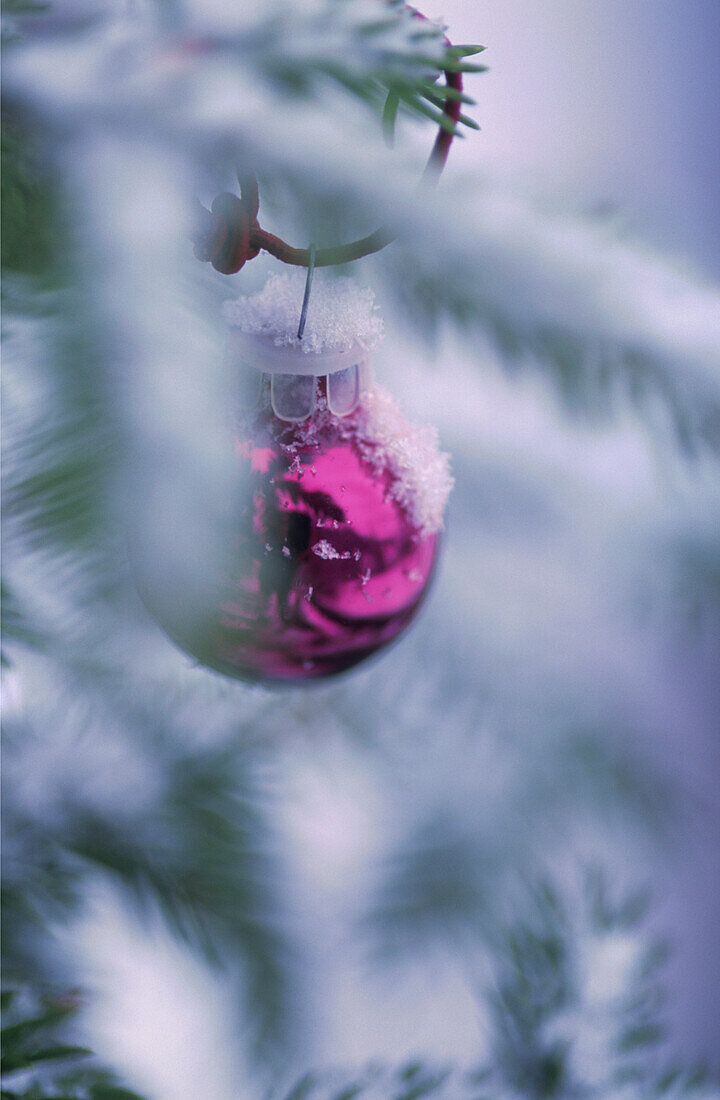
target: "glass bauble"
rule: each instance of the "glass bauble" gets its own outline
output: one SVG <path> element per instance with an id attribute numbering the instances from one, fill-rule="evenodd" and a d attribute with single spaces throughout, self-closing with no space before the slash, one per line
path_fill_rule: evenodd
<path id="1" fill-rule="evenodd" d="M 222 564 L 198 585 L 191 575 L 180 581 L 159 576 L 139 583 L 145 601 L 168 634 L 199 662 L 229 675 L 250 681 L 305 682 L 345 671 L 392 642 L 414 618 L 427 592 L 437 560 L 444 507 L 451 483 L 447 456 L 439 451 L 435 430 L 410 425 L 389 395 L 372 383 L 365 342 L 352 336 L 337 342 L 337 319 L 350 311 L 328 310 L 327 326 L 336 341 L 322 343 L 317 328 L 303 346 L 286 332 L 267 332 L 269 324 L 278 325 L 284 284 L 275 279 L 264 297 L 243 300 L 239 319 L 256 327 L 229 342 L 230 357 L 245 392 L 232 440 L 239 490 L 227 507 Z M 334 296 L 350 291 L 335 284 Z"/>

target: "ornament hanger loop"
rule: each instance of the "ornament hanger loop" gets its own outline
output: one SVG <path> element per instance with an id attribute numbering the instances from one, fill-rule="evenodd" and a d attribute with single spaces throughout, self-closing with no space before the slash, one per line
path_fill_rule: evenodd
<path id="1" fill-rule="evenodd" d="M 262 249 L 288 265 L 309 267 L 333 266 L 347 263 L 379 251 L 395 239 L 395 234 L 385 225 L 368 235 L 346 244 L 320 250 L 296 248 L 261 228 L 258 222 L 259 201 L 257 180 L 251 172 L 244 171 L 237 173 L 241 191 L 240 197 L 227 192 L 216 197 L 209 211 L 199 203 L 199 225 L 194 237 L 195 258 L 208 262 L 222 274 L 235 274 Z M 444 69 L 445 89 L 440 126 L 422 178 L 436 181 L 444 168 L 461 114 L 463 82 L 459 68 Z M 411 8 L 414 17 L 425 20 L 425 16 Z M 444 37 L 445 46 L 451 47 L 450 40 Z M 391 91 L 388 97 L 391 101 L 396 94 Z"/>
<path id="2" fill-rule="evenodd" d="M 316 249 L 316 245 L 312 243 L 309 250 L 309 260 L 305 287 L 300 319 L 297 334 L 298 341 L 303 338 L 307 317 L 310 296 L 315 266 Z"/>

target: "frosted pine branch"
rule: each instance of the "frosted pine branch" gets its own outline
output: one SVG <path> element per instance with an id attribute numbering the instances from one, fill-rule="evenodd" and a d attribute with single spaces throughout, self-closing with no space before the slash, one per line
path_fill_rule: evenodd
<path id="1" fill-rule="evenodd" d="M 650 1100 L 654 1098 L 712 1100 L 720 1099 L 720 1084 L 704 1073 L 663 1066 L 656 1044 L 661 1033 L 659 968 L 663 955 L 645 927 L 643 899 L 628 896 L 621 904 L 611 902 L 603 876 L 597 870 L 587 877 L 583 890 L 562 896 L 545 883 L 528 900 L 527 915 L 504 928 L 493 946 L 484 996 L 490 1054 L 472 1066 L 431 1065 L 419 1057 L 394 1068 L 371 1065 L 354 1072 L 308 1073 L 280 1100 L 339 1100 L 344 1097 L 409 1100 L 427 1096 L 443 1100 L 539 1100 L 550 1097 L 596 1100 Z"/>
<path id="2" fill-rule="evenodd" d="M 551 210 L 525 197 L 502 192 L 490 185 L 472 188 L 467 185 L 455 188 L 452 201 L 437 199 L 422 221 L 414 219 L 402 244 L 388 257 L 391 285 L 401 281 L 408 302 L 420 301 L 420 316 L 436 323 L 449 313 L 470 331 L 482 326 L 494 336 L 503 351 L 528 366 L 549 371 L 573 403 L 594 406 L 600 397 L 607 403 L 628 395 L 653 414 L 663 405 L 686 438 L 720 446 L 720 289 L 636 240 L 621 237 L 615 225 Z M 462 209 L 462 219 L 451 212 Z"/>

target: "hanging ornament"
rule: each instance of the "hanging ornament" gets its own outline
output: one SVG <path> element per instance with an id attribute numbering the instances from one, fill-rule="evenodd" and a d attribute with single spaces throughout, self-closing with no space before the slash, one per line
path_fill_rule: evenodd
<path id="1" fill-rule="evenodd" d="M 262 249 L 287 264 L 309 269 L 298 327 L 302 282 L 288 276 L 272 276 L 261 294 L 226 304 L 231 364 L 241 384 L 234 428 L 234 457 L 241 494 L 233 506 L 231 544 L 224 569 L 206 585 L 157 586 L 139 581 L 145 600 L 166 632 L 200 663 L 248 681 L 305 682 L 347 670 L 393 641 L 414 618 L 426 594 L 435 568 L 446 501 L 452 483 L 447 456 L 440 452 L 435 431 L 410 425 L 387 392 L 374 384 L 368 355 L 381 330 L 371 294 L 347 279 L 329 280 L 309 301 L 314 268 L 346 263 L 382 249 L 394 236 L 385 228 L 350 243 L 320 250 L 293 247 L 260 227 L 258 186 L 252 172 L 239 172 L 240 197 L 226 192 L 215 199 L 209 211 L 200 207 L 194 254 L 224 274 L 235 274 Z M 445 85 L 430 93 L 441 108 L 441 125 L 423 178 L 433 181 L 442 171 L 458 121 L 473 124 L 461 114 L 462 71 L 480 69 L 463 61 L 479 47 L 451 47 L 446 39 Z M 400 97 L 391 90 L 383 119 L 390 131 Z"/>
<path id="2" fill-rule="evenodd" d="M 296 336 L 299 297 L 303 284 L 290 275 L 272 276 L 262 294 L 226 304 L 225 313 L 232 327 L 228 352 L 242 382 L 234 441 L 239 485 L 243 485 L 243 498 L 237 503 L 229 571 L 192 635 L 184 635 L 171 606 L 153 608 L 168 632 L 204 664 L 245 680 L 304 681 L 344 671 L 393 641 L 412 620 L 426 595 L 436 563 L 444 510 L 451 483 L 448 457 L 439 451 L 436 431 L 410 425 L 387 392 L 373 383 L 368 350 L 381 331 L 371 294 L 348 279 L 332 279 L 312 298 L 304 338 Z"/>

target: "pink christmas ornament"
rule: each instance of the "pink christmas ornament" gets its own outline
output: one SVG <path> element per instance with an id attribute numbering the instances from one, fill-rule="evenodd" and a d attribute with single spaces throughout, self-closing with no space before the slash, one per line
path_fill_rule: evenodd
<path id="1" fill-rule="evenodd" d="M 367 349 L 381 329 L 370 295 L 347 280 L 334 280 L 315 292 L 303 340 L 297 339 L 298 283 L 291 275 L 273 276 L 261 295 L 225 305 L 226 318 L 234 325 L 229 352 L 243 379 L 244 402 L 237 419 L 235 451 L 243 491 L 231 551 L 231 569 L 218 586 L 201 629 L 185 637 L 161 611 L 158 616 L 170 635 L 202 663 L 234 677 L 254 681 L 308 681 L 345 671 L 393 641 L 414 618 L 426 594 L 436 563 L 444 509 L 451 482 L 447 456 L 439 451 L 435 430 L 410 426 L 387 393 L 372 383 Z"/>

